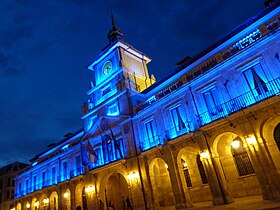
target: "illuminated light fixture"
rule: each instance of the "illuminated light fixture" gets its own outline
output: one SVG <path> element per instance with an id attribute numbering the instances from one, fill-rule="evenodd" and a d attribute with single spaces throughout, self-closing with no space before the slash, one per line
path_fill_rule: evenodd
<path id="1" fill-rule="evenodd" d="M 69 197 L 69 193 L 67 192 L 64 193 L 64 198 L 68 198 Z"/>
<path id="2" fill-rule="evenodd" d="M 132 173 L 127 175 L 127 177 L 129 180 L 133 180 L 138 179 L 139 175 L 139 173 L 137 172 L 132 172 Z"/>
<path id="3" fill-rule="evenodd" d="M 232 141 L 231 146 L 236 149 L 240 147 L 240 141 L 236 139 Z"/>
<path id="4" fill-rule="evenodd" d="M 10 209 L 13 210 L 15 210 L 15 208 Z"/>
<path id="5" fill-rule="evenodd" d="M 186 169 L 187 167 L 187 163 L 184 161 L 182 161 L 183 168 Z"/>
<path id="6" fill-rule="evenodd" d="M 256 145 L 257 143 L 256 139 L 253 137 L 247 137 L 246 140 L 249 145 Z"/>
<path id="7" fill-rule="evenodd" d="M 89 186 L 85 188 L 85 192 L 89 193 L 94 191 L 94 186 Z"/>
<path id="8" fill-rule="evenodd" d="M 27 209 L 30 208 L 31 204 L 30 206 L 30 203 L 27 203 L 26 206 Z"/>
<path id="9" fill-rule="evenodd" d="M 36 201 L 34 204 L 35 207 L 39 207 L 39 201 Z"/>
<path id="10" fill-rule="evenodd" d="M 63 149 L 61 150 L 65 150 L 68 149 L 70 145 L 68 144 L 67 144 L 61 148 Z"/>
<path id="11" fill-rule="evenodd" d="M 206 159 L 210 157 L 210 155 L 208 151 L 204 151 L 200 153 L 201 158 Z"/>
<path id="12" fill-rule="evenodd" d="M 165 162 L 165 168 L 168 169 L 168 166 Z"/>
<path id="13" fill-rule="evenodd" d="M 43 199 L 43 203 L 46 204 L 50 203 L 49 202 L 49 200 L 50 199 L 47 198 Z"/>
<path id="14" fill-rule="evenodd" d="M 32 163 L 32 166 L 36 166 L 38 164 L 37 160 L 36 162 Z"/>

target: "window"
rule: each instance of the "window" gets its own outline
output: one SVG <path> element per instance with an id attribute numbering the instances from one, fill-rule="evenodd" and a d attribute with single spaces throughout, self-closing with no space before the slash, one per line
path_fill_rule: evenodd
<path id="1" fill-rule="evenodd" d="M 186 123 L 185 125 L 186 118 L 185 120 L 184 115 L 182 111 L 182 108 L 178 106 L 175 108 L 170 110 L 173 124 L 176 130 L 177 131 L 178 131 L 182 130 L 186 128 Z M 182 119 L 184 118 L 184 120 Z"/>
<path id="2" fill-rule="evenodd" d="M 37 190 L 37 177 L 35 175 L 33 178 L 33 190 Z"/>
<path id="3" fill-rule="evenodd" d="M 102 145 L 104 158 L 104 162 L 106 163 L 110 162 L 114 160 L 114 145 L 113 141 L 114 141 L 111 135 L 110 135 L 107 134 L 102 137 Z"/>
<path id="4" fill-rule="evenodd" d="M 232 153 L 237 169 L 239 176 L 242 176 L 255 173 L 252 165 L 246 150 L 243 145 L 243 143 L 241 139 L 239 138 L 237 138 L 233 140 L 236 141 L 240 142 L 239 143 L 237 148 L 232 146 L 231 149 Z"/>
<path id="5" fill-rule="evenodd" d="M 79 155 L 80 156 L 76 156 L 75 161 L 77 172 L 78 174 L 80 167 L 81 169 L 81 156 Z"/>
<path id="6" fill-rule="evenodd" d="M 208 182 L 208 180 L 204 169 L 203 164 L 201 160 L 200 156 L 198 153 L 196 160 L 198 167 L 201 179 L 203 184 L 207 184 Z"/>
<path id="7" fill-rule="evenodd" d="M 22 186 L 21 181 L 18 185 L 18 189 L 20 194 L 22 194 Z"/>
<path id="8" fill-rule="evenodd" d="M 218 91 L 215 87 L 214 87 L 203 93 L 203 95 L 207 108 L 211 115 L 217 115 L 218 113 L 223 111 L 223 110 L 222 106 L 218 106 L 221 105 L 221 102 Z"/>
<path id="9" fill-rule="evenodd" d="M 268 88 L 267 88 L 266 84 L 268 81 L 266 76 L 260 64 L 258 64 L 250 68 L 243 72 L 243 73 L 245 76 L 247 82 L 251 90 L 255 90 L 253 92 L 255 96 L 260 95 L 266 92 L 268 92 Z"/>
<path id="10" fill-rule="evenodd" d="M 192 184 L 190 176 L 188 167 L 186 162 L 184 161 L 186 160 L 181 159 L 181 162 L 184 175 L 187 186 L 188 187 L 192 187 Z"/>
<path id="11" fill-rule="evenodd" d="M 115 103 L 109 106 L 108 109 L 107 115 L 114 116 L 119 115 L 119 110 L 117 102 L 115 102 Z"/>
<path id="12" fill-rule="evenodd" d="M 145 123 L 146 138 L 148 141 L 150 145 L 150 147 L 154 146 L 158 146 L 156 144 L 157 137 L 154 124 L 154 120 L 152 120 Z"/>
<path id="13" fill-rule="evenodd" d="M 104 96 L 108 93 L 111 92 L 112 88 L 111 89 L 111 84 L 108 85 L 102 88 L 102 96 Z"/>
<path id="14" fill-rule="evenodd" d="M 27 178 L 25 181 L 25 186 L 26 192 L 29 192 L 29 180 Z"/>
<path id="15" fill-rule="evenodd" d="M 278 148 L 279 152 L 280 150 L 280 123 L 275 127 L 274 132 L 274 139 Z"/>
<path id="16" fill-rule="evenodd" d="M 65 162 L 67 161 L 63 162 L 62 166 L 63 164 L 63 176 L 62 176 L 64 181 L 65 180 L 68 178 L 67 175 L 67 162 Z"/>
<path id="17" fill-rule="evenodd" d="M 46 174 L 45 170 L 42 174 L 42 187 L 45 187 L 46 185 Z"/>
<path id="18" fill-rule="evenodd" d="M 56 180 L 56 168 L 54 167 L 52 167 L 52 184 L 56 184 L 57 183 Z"/>

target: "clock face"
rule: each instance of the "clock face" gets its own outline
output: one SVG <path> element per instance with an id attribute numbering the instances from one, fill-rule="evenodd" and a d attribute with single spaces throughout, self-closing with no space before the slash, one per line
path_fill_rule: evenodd
<path id="1" fill-rule="evenodd" d="M 109 74 L 112 69 L 112 62 L 110 61 L 109 61 L 105 62 L 105 64 L 103 65 L 103 69 L 102 70 L 104 75 L 105 75 Z"/>

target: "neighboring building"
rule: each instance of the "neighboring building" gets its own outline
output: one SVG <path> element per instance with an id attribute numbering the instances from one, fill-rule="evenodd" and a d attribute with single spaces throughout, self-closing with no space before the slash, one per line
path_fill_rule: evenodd
<path id="1" fill-rule="evenodd" d="M 150 75 L 147 68 L 150 58 L 123 41 L 123 35 L 112 20 L 112 28 L 108 35 L 109 43 L 87 68 L 95 73 L 88 93 L 89 101 L 83 105 L 83 115 L 84 127 L 76 132 L 68 135 L 63 139 L 32 159 L 33 167 L 16 177 L 16 187 L 15 206 L 16 210 L 27 209 L 53 209 L 57 210 L 84 209 L 103 209 L 114 203 L 115 209 L 122 209 L 123 201 L 128 197 L 134 209 L 158 209 L 172 206 L 178 209 L 192 206 L 197 202 L 212 201 L 215 206 L 233 202 L 235 198 L 254 195 L 261 195 L 263 199 L 274 200 L 280 199 L 280 84 L 280 12 L 279 1 L 276 1 L 240 25 L 210 48 L 193 58 L 187 57 L 177 64 L 177 69 L 158 82 Z"/>
<path id="2" fill-rule="evenodd" d="M 14 178 L 25 169 L 27 169 L 28 165 L 24 163 L 19 162 L 15 162 L 7 165 L 0 168 L 0 209 L 2 210 L 7 209 L 11 209 L 14 203 L 14 198 L 15 182 Z"/>

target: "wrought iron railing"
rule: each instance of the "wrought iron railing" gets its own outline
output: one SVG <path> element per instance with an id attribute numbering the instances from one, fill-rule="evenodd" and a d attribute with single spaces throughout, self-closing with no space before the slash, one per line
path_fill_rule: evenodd
<path id="1" fill-rule="evenodd" d="M 250 106 L 256 103 L 268 98 L 272 96 L 278 95 L 280 92 L 280 77 L 277 78 L 269 82 L 247 92 L 226 102 L 211 109 L 203 113 L 199 114 L 199 121 L 201 126 L 211 123 L 211 122 L 227 116 L 232 113 L 236 112 L 242 109 Z"/>
<path id="2" fill-rule="evenodd" d="M 184 121 L 185 128 L 180 128 L 179 125 L 178 125 L 166 130 L 166 136 L 167 140 L 171 140 L 177 137 L 182 135 L 187 134 L 193 131 L 193 129 L 191 127 L 191 122 L 187 121 L 185 123 Z"/>
<path id="3" fill-rule="evenodd" d="M 163 138 L 162 140 L 161 135 L 154 135 L 153 137 L 144 139 L 144 140 L 140 142 L 140 147 L 141 151 L 145 151 L 149 149 L 163 144 Z"/>

